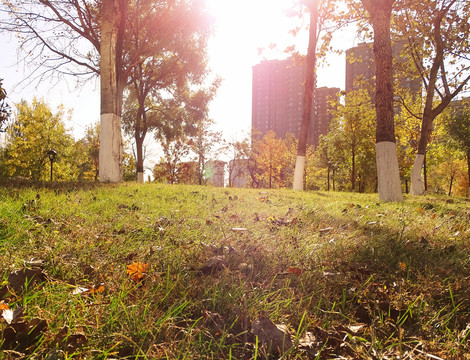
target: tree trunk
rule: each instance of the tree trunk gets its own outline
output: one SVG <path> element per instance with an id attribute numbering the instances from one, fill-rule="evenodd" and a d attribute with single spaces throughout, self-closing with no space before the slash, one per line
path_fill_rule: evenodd
<path id="1" fill-rule="evenodd" d="M 422 175 L 422 170 L 424 162 L 424 154 L 418 154 L 415 156 L 415 160 L 412 169 L 410 181 L 411 183 L 410 190 L 410 194 L 413 195 L 423 195 L 424 191 L 424 183 Z"/>
<path id="2" fill-rule="evenodd" d="M 379 199 L 383 201 L 403 201 L 403 196 L 401 190 L 399 170 L 394 127 L 393 90 L 393 74 L 392 59 L 393 61 L 390 33 L 390 26 L 391 14 L 394 0 L 361 0 L 367 10 L 370 14 L 371 22 L 374 32 L 374 50 L 376 69 L 376 90 L 375 95 L 376 117 L 376 156 Z"/>
<path id="3" fill-rule="evenodd" d="M 137 183 L 144 183 L 144 176 L 143 155 L 143 143 L 144 137 L 140 136 L 136 133 L 135 139 L 136 141 L 136 163 Z"/>
<path id="4" fill-rule="evenodd" d="M 137 183 L 144 183 L 144 165 L 143 146 L 144 140 L 146 136 L 148 128 L 147 124 L 147 120 L 144 106 L 145 102 L 145 98 L 139 95 L 138 103 L 139 101 L 139 106 L 136 119 L 134 131 L 135 131 L 134 135 L 136 143 L 136 177 Z"/>
<path id="5" fill-rule="evenodd" d="M 351 157 L 352 163 L 351 176 L 351 180 L 352 192 L 355 192 L 355 188 L 356 174 L 355 153 L 355 148 L 353 145 L 352 151 L 352 155 L 351 153 L 352 159 Z"/>
<path id="6" fill-rule="evenodd" d="M 270 165 L 269 170 L 269 189 L 273 188 L 272 187 L 272 165 Z"/>
<path id="7" fill-rule="evenodd" d="M 118 19 L 118 8 L 116 0 L 103 0 L 102 9 L 101 40 L 100 55 L 101 55 L 100 66 L 101 100 L 100 135 L 99 166 L 99 178 L 101 182 L 112 182 L 114 183 L 122 181 L 122 145 L 120 112 L 118 100 L 118 93 L 116 65 L 116 54 Z"/>
<path id="8" fill-rule="evenodd" d="M 330 191 L 330 168 L 328 165 L 327 178 L 327 191 Z"/>
<path id="9" fill-rule="evenodd" d="M 333 191 L 336 191 L 335 180 L 335 172 L 336 172 L 334 168 L 333 171 L 333 180 L 332 178 Z"/>
<path id="10" fill-rule="evenodd" d="M 450 176 L 450 181 L 448 193 L 448 196 L 451 196 L 452 187 L 453 185 L 453 181 L 455 176 L 456 175 L 452 174 Z"/>
<path id="11" fill-rule="evenodd" d="M 468 176 L 469 186 L 467 194 L 467 197 L 470 197 L 470 150 L 467 150 L 466 154 L 467 160 L 467 168 Z"/>
<path id="12" fill-rule="evenodd" d="M 308 135 L 310 125 L 315 83 L 316 51 L 317 41 L 318 7 L 318 0 L 312 0 L 310 7 L 309 5 L 310 17 L 309 42 L 306 63 L 306 77 L 303 104 L 303 112 L 301 125 L 299 133 L 298 148 L 294 174 L 293 187 L 294 190 L 304 190 L 304 183 L 305 163 Z"/>

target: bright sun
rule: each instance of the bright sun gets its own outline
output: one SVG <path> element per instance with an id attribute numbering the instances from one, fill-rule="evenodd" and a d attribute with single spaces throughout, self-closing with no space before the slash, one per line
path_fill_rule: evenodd
<path id="1" fill-rule="evenodd" d="M 209 43 L 209 65 L 215 74 L 220 75 L 223 81 L 216 98 L 211 104 L 211 117 L 217 122 L 218 126 L 228 134 L 232 134 L 249 129 L 251 120 L 251 90 L 252 66 L 258 63 L 267 55 L 271 59 L 285 57 L 282 50 L 292 43 L 292 39 L 289 35 L 289 30 L 293 28 L 293 19 L 288 17 L 286 12 L 293 0 L 206 0 L 209 11 L 215 20 L 214 35 Z M 277 44 L 278 53 L 274 54 L 269 48 L 271 44 Z M 267 49 L 260 54 L 260 49 Z"/>
<path id="2" fill-rule="evenodd" d="M 222 0 L 207 0 L 209 11 L 215 17 L 216 23 L 215 35 L 211 47 L 211 55 L 216 57 L 217 63 L 219 59 L 228 66 L 233 67 L 248 60 L 252 66 L 260 60 L 259 48 L 268 48 L 272 44 L 277 44 L 280 50 L 287 46 L 291 19 L 286 15 L 286 11 L 291 2 L 286 0 L 240 0 L 236 1 Z"/>

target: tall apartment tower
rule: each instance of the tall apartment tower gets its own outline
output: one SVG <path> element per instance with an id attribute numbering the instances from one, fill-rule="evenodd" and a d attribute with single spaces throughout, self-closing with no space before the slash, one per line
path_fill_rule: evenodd
<path id="1" fill-rule="evenodd" d="M 374 54 L 372 44 L 361 43 L 357 46 L 346 50 L 346 78 L 345 89 L 347 93 L 354 89 L 356 80 L 364 81 L 372 87 L 375 74 L 375 69 Z"/>
<path id="2" fill-rule="evenodd" d="M 358 46 L 351 48 L 346 51 L 346 73 L 345 90 L 348 92 L 354 89 L 358 80 L 362 81 L 362 85 L 366 84 L 372 90 L 375 83 L 375 68 L 373 44 L 361 43 Z M 413 94 L 419 94 L 421 90 L 421 80 L 408 74 L 401 71 L 399 77 L 398 87 L 410 89 Z M 406 44 L 403 42 L 395 42 L 392 46 L 392 53 L 396 63 L 395 73 L 401 69 L 400 62 L 405 60 L 400 54 Z"/>
<path id="3" fill-rule="evenodd" d="M 298 137 L 302 118 L 304 87 L 306 74 L 305 57 L 296 56 L 283 60 L 264 61 L 253 67 L 252 98 L 252 128 L 262 134 L 273 130 L 279 138 L 284 138 L 288 132 Z M 312 105 L 312 119 L 309 134 L 308 143 L 317 146 L 320 135 L 327 133 L 332 116 L 330 103 L 326 100 L 330 97 L 336 98 L 339 92 L 338 88 L 317 88 L 314 96 L 316 100 Z"/>

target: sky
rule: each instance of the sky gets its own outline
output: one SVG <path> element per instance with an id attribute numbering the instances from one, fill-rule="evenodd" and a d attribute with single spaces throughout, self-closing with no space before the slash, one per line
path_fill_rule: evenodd
<path id="1" fill-rule="evenodd" d="M 298 50 L 305 53 L 308 41 L 307 36 L 300 35 L 294 40 L 288 34 L 298 19 L 289 18 L 286 13 L 293 0 L 207 0 L 209 10 L 215 21 L 214 34 L 209 43 L 209 65 L 213 72 L 223 79 L 217 95 L 210 106 L 210 116 L 215 122 L 215 129 L 223 131 L 227 140 L 240 138 L 251 129 L 251 94 L 252 66 L 265 59 L 283 58 L 288 56 L 281 51 L 296 41 Z M 73 80 L 59 83 L 43 81 L 38 87 L 26 84 L 15 86 L 25 75 L 24 65 L 16 65 L 16 42 L 7 35 L 2 35 L 0 39 L 2 43 L 2 55 L 0 59 L 0 78 L 4 79 L 3 84 L 8 93 L 10 105 L 23 99 L 30 101 L 35 96 L 44 98 L 53 108 L 61 104 L 72 111 L 72 120 L 66 124 L 73 132 L 76 138 L 83 136 L 86 126 L 99 121 L 99 83 L 97 79 L 89 81 L 86 85 L 77 88 Z M 334 54 L 327 58 L 328 66 L 320 67 L 317 71 L 318 86 L 323 86 L 344 88 L 345 66 L 345 56 Z M 343 32 L 337 35 L 334 42 L 336 48 L 345 49 L 357 44 L 352 35 Z M 277 44 L 276 48 L 272 48 L 271 44 Z"/>

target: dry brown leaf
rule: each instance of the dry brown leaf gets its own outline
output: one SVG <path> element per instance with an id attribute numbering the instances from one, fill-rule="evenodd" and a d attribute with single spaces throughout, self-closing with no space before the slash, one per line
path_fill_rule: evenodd
<path id="1" fill-rule="evenodd" d="M 290 334 L 282 330 L 275 324 L 265 315 L 261 314 L 258 318 L 253 321 L 252 326 L 252 332 L 256 337 L 257 335 L 261 345 L 267 346 L 269 350 L 270 349 L 278 352 L 282 354 L 283 353 L 290 349 L 293 345 Z"/>
<path id="2" fill-rule="evenodd" d="M 131 279 L 132 280 L 136 282 L 142 280 L 145 275 L 147 274 L 149 267 L 149 265 L 145 263 L 140 262 L 136 262 L 130 265 L 127 265 L 127 269 L 126 272 L 127 274 Z"/>

